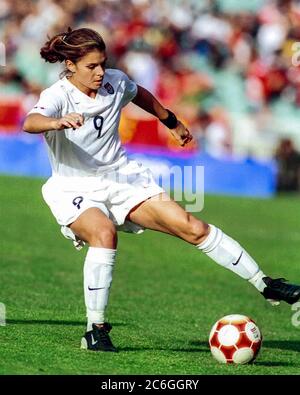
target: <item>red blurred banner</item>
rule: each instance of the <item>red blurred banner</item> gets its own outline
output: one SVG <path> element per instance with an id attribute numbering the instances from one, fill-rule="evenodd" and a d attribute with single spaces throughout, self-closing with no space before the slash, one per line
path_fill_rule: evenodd
<path id="1" fill-rule="evenodd" d="M 191 142 L 185 147 L 181 147 L 171 134 L 169 130 L 160 122 L 156 119 L 140 119 L 128 116 L 125 112 L 122 115 L 119 129 L 122 143 L 134 148 L 134 146 L 139 146 L 153 148 L 155 147 L 168 149 L 174 152 L 181 152 L 191 153 L 197 150 L 196 142 Z"/>
<path id="2" fill-rule="evenodd" d="M 23 117 L 24 113 L 22 102 L 20 98 L 0 98 L 0 131 L 6 133 L 15 133 L 19 132 Z"/>

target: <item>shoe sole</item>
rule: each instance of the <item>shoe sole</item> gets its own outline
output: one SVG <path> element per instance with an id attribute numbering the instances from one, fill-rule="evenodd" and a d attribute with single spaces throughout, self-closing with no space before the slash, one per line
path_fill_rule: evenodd
<path id="1" fill-rule="evenodd" d="M 87 350 L 88 348 L 87 342 L 85 338 L 83 337 L 81 340 L 81 344 L 80 349 L 84 349 Z"/>
<path id="2" fill-rule="evenodd" d="M 280 301 L 271 299 L 267 299 L 267 300 L 272 306 L 276 306 L 280 305 Z"/>

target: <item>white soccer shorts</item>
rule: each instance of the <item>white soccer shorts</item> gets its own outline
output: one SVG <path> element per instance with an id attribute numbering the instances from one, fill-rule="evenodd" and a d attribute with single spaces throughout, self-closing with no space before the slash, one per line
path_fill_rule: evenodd
<path id="1" fill-rule="evenodd" d="M 164 190 L 156 183 L 150 170 L 137 162 L 129 159 L 126 164 L 114 170 L 101 174 L 96 177 L 63 177 L 55 175 L 49 178 L 42 188 L 42 195 L 57 221 L 62 226 L 61 231 L 65 237 L 72 239 L 76 248 L 80 248 L 83 244 L 73 233 L 68 225 L 72 223 L 86 210 L 93 207 L 99 208 L 116 226 L 118 230 L 122 230 L 127 232 L 140 233 L 144 230 L 144 228 L 127 220 L 126 217 L 132 208 L 149 198 L 164 192 Z"/>

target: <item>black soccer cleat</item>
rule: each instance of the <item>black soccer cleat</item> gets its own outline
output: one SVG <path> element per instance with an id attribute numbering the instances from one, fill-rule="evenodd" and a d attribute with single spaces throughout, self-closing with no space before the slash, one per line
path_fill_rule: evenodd
<path id="1" fill-rule="evenodd" d="M 264 277 L 263 280 L 266 285 L 262 293 L 263 296 L 273 304 L 279 304 L 280 301 L 284 301 L 289 304 L 293 304 L 297 302 L 300 298 L 300 285 L 290 284 L 283 278 L 273 279 L 269 277 Z"/>
<path id="2" fill-rule="evenodd" d="M 92 330 L 86 332 L 81 341 L 81 349 L 85 349 L 95 351 L 99 351 L 118 352 L 116 348 L 113 345 L 109 336 L 109 333 L 112 328 L 111 324 L 105 323 L 101 326 L 97 326 L 96 324 L 92 324 Z"/>

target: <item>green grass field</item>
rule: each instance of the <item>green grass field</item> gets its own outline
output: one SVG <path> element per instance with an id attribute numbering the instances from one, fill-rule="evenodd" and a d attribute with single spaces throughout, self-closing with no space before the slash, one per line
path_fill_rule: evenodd
<path id="1" fill-rule="evenodd" d="M 7 306 L 7 326 L 0 326 L 0 370 L 1 374 L 178 374 L 262 374 L 271 375 L 300 373 L 300 327 L 292 326 L 291 319 L 294 313 L 289 305 L 271 307 L 253 287 L 230 272 L 221 268 L 193 247 L 169 236 L 149 231 L 141 235 L 119 234 L 119 249 L 107 316 L 113 327 L 111 338 L 119 349 L 119 353 L 96 353 L 80 350 L 80 339 L 85 330 L 85 313 L 82 286 L 82 268 L 86 251 L 77 252 L 69 241 L 62 237 L 58 226 L 42 199 L 40 191 L 43 180 L 1 176 L 0 181 L 0 241 L 1 253 L 0 276 L 0 301 Z M 265 272 L 275 277 L 285 277 L 291 281 L 300 282 L 300 221 L 299 198 L 295 196 L 266 200 L 206 196 L 204 210 L 199 215 L 208 222 L 214 223 L 240 242 L 260 263 Z M 231 313 L 247 314 L 256 321 L 264 336 L 263 346 L 255 365 L 221 365 L 212 358 L 208 345 L 208 335 L 211 327 L 218 318 Z"/>

